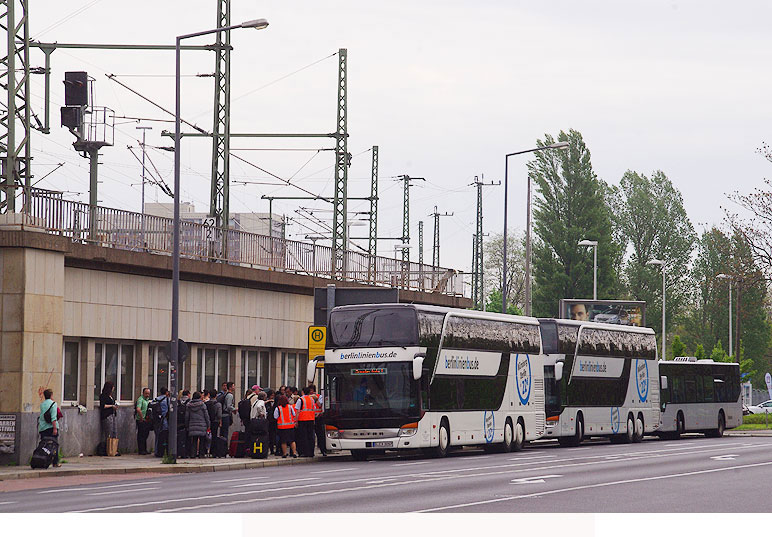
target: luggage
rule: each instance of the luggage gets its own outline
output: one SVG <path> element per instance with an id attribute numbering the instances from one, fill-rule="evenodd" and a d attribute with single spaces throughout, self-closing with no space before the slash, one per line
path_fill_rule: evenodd
<path id="1" fill-rule="evenodd" d="M 107 456 L 107 446 L 106 442 L 101 442 L 97 445 L 95 455 L 98 456 Z"/>
<path id="2" fill-rule="evenodd" d="M 238 431 L 234 431 L 231 436 L 229 448 L 229 453 L 230 457 L 241 458 L 245 457 L 246 447 L 247 444 L 246 433 Z"/>
<path id="3" fill-rule="evenodd" d="M 222 458 L 226 457 L 228 453 L 228 443 L 226 439 L 221 436 L 212 439 L 212 447 L 211 452 L 213 457 Z"/>
<path id="4" fill-rule="evenodd" d="M 56 441 L 50 438 L 43 438 L 34 451 L 30 461 L 31 468 L 36 469 L 45 469 L 55 462 L 54 458 L 57 453 L 58 445 Z"/>
<path id="5" fill-rule="evenodd" d="M 118 453 L 118 438 L 107 438 L 107 456 L 116 456 Z"/>
<path id="6" fill-rule="evenodd" d="M 267 458 L 269 452 L 268 439 L 268 434 L 262 434 L 250 437 L 249 452 L 250 456 L 255 459 L 263 459 Z"/>

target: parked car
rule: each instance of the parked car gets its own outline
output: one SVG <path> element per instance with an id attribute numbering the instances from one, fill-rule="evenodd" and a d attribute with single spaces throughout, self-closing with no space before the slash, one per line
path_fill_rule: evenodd
<path id="1" fill-rule="evenodd" d="M 772 414 L 772 400 L 768 400 L 763 402 L 758 405 L 752 405 L 747 408 L 753 414 L 761 414 L 768 413 Z"/>

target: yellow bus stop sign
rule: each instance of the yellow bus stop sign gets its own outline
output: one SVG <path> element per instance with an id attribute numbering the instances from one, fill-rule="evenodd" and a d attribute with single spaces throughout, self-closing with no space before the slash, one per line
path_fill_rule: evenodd
<path id="1" fill-rule="evenodd" d="M 324 356 L 326 341 L 326 326 L 310 326 L 308 330 L 308 360 L 314 360 L 316 356 Z"/>

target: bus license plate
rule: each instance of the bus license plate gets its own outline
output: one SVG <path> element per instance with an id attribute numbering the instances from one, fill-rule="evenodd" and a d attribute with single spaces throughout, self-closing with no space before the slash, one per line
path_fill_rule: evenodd
<path id="1" fill-rule="evenodd" d="M 375 448 L 392 447 L 393 447 L 393 442 L 391 441 L 375 441 L 371 443 L 371 447 Z"/>

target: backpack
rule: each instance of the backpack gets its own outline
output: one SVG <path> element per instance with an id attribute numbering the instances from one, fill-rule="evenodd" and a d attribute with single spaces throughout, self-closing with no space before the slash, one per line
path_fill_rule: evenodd
<path id="1" fill-rule="evenodd" d="M 215 400 L 222 405 L 223 409 L 225 406 L 225 400 L 226 394 L 229 392 L 219 392 L 216 396 Z"/>
<path id="2" fill-rule="evenodd" d="M 45 412 L 43 416 L 46 423 L 50 424 L 54 423 L 53 422 L 51 415 L 51 410 L 54 404 L 52 403 L 49 407 Z"/>
<path id="3" fill-rule="evenodd" d="M 252 404 L 249 398 L 239 401 L 237 408 L 238 414 L 243 424 L 248 424 L 250 420 L 251 410 Z"/>
<path id="4" fill-rule="evenodd" d="M 58 446 L 57 442 L 53 439 L 45 436 L 40 442 L 34 451 L 30 461 L 31 468 L 36 469 L 43 469 L 47 468 L 52 464 L 56 462 L 54 458 L 57 452 Z"/>
<path id="5" fill-rule="evenodd" d="M 190 400 L 184 401 L 178 401 L 178 411 L 177 426 L 178 430 L 185 428 L 185 421 L 186 417 L 187 405 Z"/>
<path id="6" fill-rule="evenodd" d="M 161 400 L 167 396 L 162 396 L 161 398 L 157 398 L 150 402 L 148 406 L 147 413 L 150 414 L 152 423 L 154 427 L 158 427 L 162 426 L 162 421 L 166 418 L 166 414 L 162 412 L 161 404 Z"/>
<path id="7" fill-rule="evenodd" d="M 209 414 L 210 420 L 212 427 L 213 427 L 216 419 L 216 415 L 215 404 L 218 404 L 217 403 L 216 399 L 212 401 L 210 398 L 210 400 L 206 402 L 206 407 Z"/>

